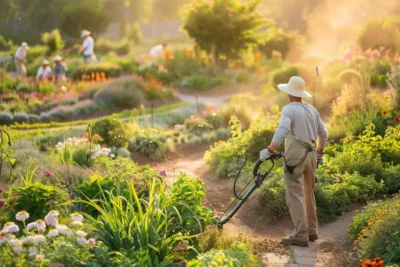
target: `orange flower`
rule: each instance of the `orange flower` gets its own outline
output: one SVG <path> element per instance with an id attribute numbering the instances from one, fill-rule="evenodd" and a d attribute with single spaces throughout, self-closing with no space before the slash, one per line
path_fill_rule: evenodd
<path id="1" fill-rule="evenodd" d="M 263 67 L 259 67 L 257 70 L 257 72 L 260 76 L 261 75 L 264 73 L 264 68 Z"/>
<path id="2" fill-rule="evenodd" d="M 185 48 L 184 53 L 187 59 L 189 59 L 190 58 L 192 54 L 192 50 L 188 48 Z"/>
<path id="3" fill-rule="evenodd" d="M 254 61 L 257 65 L 258 64 L 260 60 L 261 54 L 257 52 L 257 53 L 254 54 Z"/>

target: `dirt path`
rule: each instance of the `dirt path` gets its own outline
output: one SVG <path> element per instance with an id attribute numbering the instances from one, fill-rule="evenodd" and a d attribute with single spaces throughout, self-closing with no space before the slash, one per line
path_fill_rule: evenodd
<path id="1" fill-rule="evenodd" d="M 351 221 L 352 217 L 355 213 L 352 211 L 340 216 L 335 222 L 320 226 L 320 239 L 316 242 L 310 242 L 310 246 L 306 248 L 291 246 L 291 256 L 280 253 L 264 253 L 262 257 L 264 266 L 288 266 L 292 267 L 329 266 L 349 266 L 344 259 L 348 245 L 348 239 L 347 228 Z M 232 189 L 233 181 L 228 179 L 225 180 L 215 177 L 204 162 L 202 158 L 205 150 L 209 146 L 202 146 L 178 152 L 173 159 L 159 164 L 159 168 L 166 171 L 168 181 L 171 182 L 182 172 L 194 177 L 201 177 L 204 181 L 206 193 L 206 198 L 205 205 L 215 210 L 217 215 L 224 211 L 231 202 L 233 195 Z M 254 194 L 238 212 L 232 220 L 223 227 L 232 235 L 244 233 L 252 239 L 256 241 L 261 241 L 270 240 L 277 241 L 290 234 L 293 226 L 289 216 L 285 216 L 278 218 L 270 218 L 263 208 L 259 204 Z"/>

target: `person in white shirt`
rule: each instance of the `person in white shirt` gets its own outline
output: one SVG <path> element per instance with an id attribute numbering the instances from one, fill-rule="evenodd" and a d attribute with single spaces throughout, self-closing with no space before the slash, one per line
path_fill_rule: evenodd
<path id="1" fill-rule="evenodd" d="M 19 76 L 23 78 L 25 78 L 27 73 L 25 65 L 25 61 L 27 56 L 27 52 L 29 48 L 26 42 L 23 42 L 16 52 L 14 56 L 17 74 L 17 76 Z"/>
<path id="2" fill-rule="evenodd" d="M 68 69 L 65 63 L 63 62 L 62 61 L 62 57 L 61 57 L 57 55 L 57 56 L 54 57 L 53 60 L 55 63 L 53 70 L 53 72 L 56 78 L 56 83 L 64 82 L 66 79 L 66 72 Z"/>
<path id="3" fill-rule="evenodd" d="M 36 79 L 39 83 L 40 82 L 47 79 L 51 78 L 52 74 L 52 70 L 50 66 L 49 67 L 49 62 L 48 60 L 44 60 L 42 63 L 42 66 L 38 68 Z"/>
<path id="4" fill-rule="evenodd" d="M 166 49 L 167 45 L 165 42 L 164 44 L 155 46 L 150 49 L 149 54 L 150 57 L 155 58 L 162 56 L 165 49 Z"/>
<path id="5" fill-rule="evenodd" d="M 323 153 L 328 137 L 328 133 L 323 123 L 317 110 L 309 104 L 302 101 L 302 97 L 312 97 L 305 89 L 305 81 L 300 77 L 295 76 L 291 77 L 288 84 L 279 84 L 278 88 L 289 95 L 290 103 L 283 108 L 280 123 L 272 139 L 270 146 L 260 152 L 260 160 L 267 160 L 273 155 L 284 139 L 285 141 L 285 150 L 284 181 L 286 192 L 286 200 L 295 229 L 291 235 L 282 239 L 281 243 L 288 245 L 308 246 L 309 241 L 314 241 L 318 239 L 318 225 L 315 196 L 314 192 L 316 180 L 316 169 L 319 165 L 323 165 Z M 315 143 L 317 143 L 317 149 L 313 148 Z"/>
<path id="6" fill-rule="evenodd" d="M 82 47 L 79 52 L 83 54 L 85 64 L 86 64 L 97 61 L 94 53 L 94 40 L 91 36 L 91 32 L 86 30 L 83 30 L 81 33 L 81 38 L 85 39 L 84 40 L 82 46 Z"/>

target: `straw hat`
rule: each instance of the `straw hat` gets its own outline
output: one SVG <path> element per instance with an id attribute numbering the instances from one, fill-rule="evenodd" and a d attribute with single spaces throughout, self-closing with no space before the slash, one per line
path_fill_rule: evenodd
<path id="1" fill-rule="evenodd" d="M 22 47 L 26 49 L 29 49 L 29 47 L 27 43 L 26 42 L 22 42 L 21 44 L 21 48 Z"/>
<path id="2" fill-rule="evenodd" d="M 44 61 L 43 59 L 42 65 L 49 65 L 49 61 L 45 59 Z"/>
<path id="3" fill-rule="evenodd" d="M 302 78 L 297 76 L 292 76 L 294 77 L 291 77 L 288 83 L 289 84 L 279 84 L 278 87 L 280 90 L 290 95 L 303 98 L 304 97 L 312 97 L 310 93 L 308 93 L 305 89 L 305 82 Z"/>
<path id="4" fill-rule="evenodd" d="M 62 57 L 58 55 L 54 57 L 53 60 L 54 62 L 59 61 L 63 60 L 62 59 Z"/>
<path id="5" fill-rule="evenodd" d="M 82 30 L 81 34 L 81 38 L 85 37 L 91 34 L 91 32 L 86 30 Z"/>

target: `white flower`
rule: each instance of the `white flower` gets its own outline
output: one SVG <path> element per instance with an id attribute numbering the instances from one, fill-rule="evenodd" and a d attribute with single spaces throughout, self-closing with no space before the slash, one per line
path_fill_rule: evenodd
<path id="1" fill-rule="evenodd" d="M 22 246 L 15 246 L 13 247 L 12 247 L 15 253 L 20 254 L 21 254 L 23 250 Z"/>
<path id="2" fill-rule="evenodd" d="M 66 235 L 71 235 L 72 233 L 72 232 L 67 226 L 63 225 L 58 225 L 56 228 L 59 234 Z"/>
<path id="3" fill-rule="evenodd" d="M 115 155 L 114 154 L 110 154 L 111 159 L 112 158 L 115 158 Z"/>
<path id="4" fill-rule="evenodd" d="M 80 221 L 73 221 L 72 225 L 75 227 L 79 227 L 83 225 L 84 224 Z"/>
<path id="5" fill-rule="evenodd" d="M 35 260 L 38 261 L 43 261 L 44 260 L 44 256 L 40 255 L 36 255 Z"/>
<path id="6" fill-rule="evenodd" d="M 46 224 L 45 221 L 41 220 L 38 220 L 34 223 L 36 223 L 36 229 L 40 232 L 44 232 L 46 228 Z"/>
<path id="7" fill-rule="evenodd" d="M 29 256 L 32 257 L 37 255 L 38 253 L 38 252 L 37 248 L 33 247 L 32 247 L 28 249 L 29 253 Z"/>
<path id="8" fill-rule="evenodd" d="M 16 224 L 12 223 L 8 223 L 5 225 L 5 229 L 8 233 L 12 233 L 17 232 L 19 231 L 19 227 Z"/>
<path id="9" fill-rule="evenodd" d="M 76 221 L 80 221 L 80 223 L 83 219 L 83 216 L 77 212 L 76 212 L 72 214 L 71 215 L 71 220 Z"/>
<path id="10" fill-rule="evenodd" d="M 12 239 L 8 239 L 7 242 L 10 246 L 19 246 L 17 245 L 21 242 L 13 238 Z"/>
<path id="11" fill-rule="evenodd" d="M 88 243 L 86 242 L 88 242 L 86 238 L 82 237 L 78 239 L 78 243 L 81 245 L 84 245 Z"/>
<path id="12" fill-rule="evenodd" d="M 53 229 L 49 231 L 48 236 L 49 238 L 58 236 L 58 231 L 54 229 Z"/>
<path id="13" fill-rule="evenodd" d="M 23 243 L 33 243 L 34 235 L 33 235 L 26 237 L 23 241 Z"/>
<path id="14" fill-rule="evenodd" d="M 51 211 L 46 215 L 57 217 L 59 216 L 59 212 L 57 210 L 53 210 Z"/>
<path id="15" fill-rule="evenodd" d="M 33 229 L 36 229 L 37 227 L 37 226 L 36 222 L 31 222 L 33 223 L 29 223 L 27 226 L 27 230 L 29 231 Z"/>
<path id="16" fill-rule="evenodd" d="M 45 242 L 46 240 L 45 236 L 41 235 L 37 235 L 33 236 L 33 243 L 36 244 Z"/>
<path id="17" fill-rule="evenodd" d="M 24 221 L 29 218 L 29 213 L 25 211 L 21 211 L 16 214 L 16 219 L 19 221 Z"/>
<path id="18" fill-rule="evenodd" d="M 77 235 L 81 238 L 88 236 L 87 235 L 87 233 L 83 231 L 77 231 L 76 234 Z"/>
<path id="19" fill-rule="evenodd" d="M 93 247 L 94 246 L 96 245 L 96 240 L 94 238 L 90 238 L 88 241 L 88 244 Z"/>
<path id="20" fill-rule="evenodd" d="M 58 225 L 58 221 L 56 216 L 49 214 L 45 216 L 45 221 L 47 224 L 47 225 L 55 227 Z"/>

